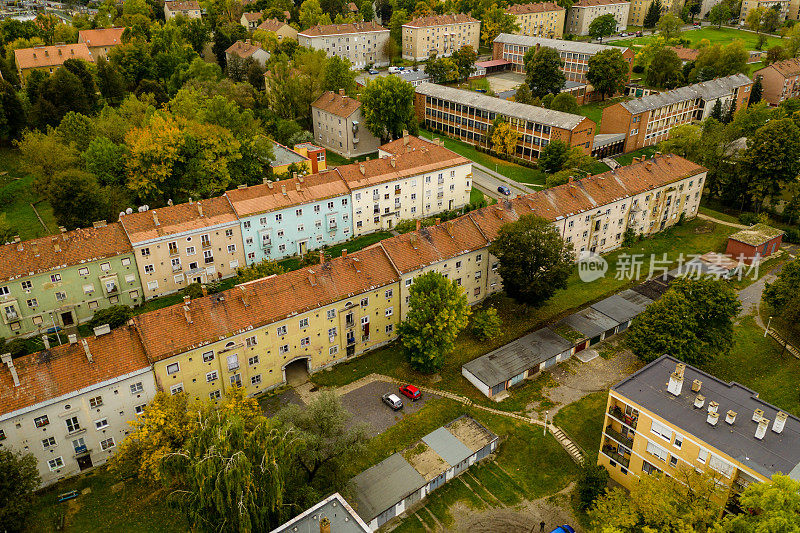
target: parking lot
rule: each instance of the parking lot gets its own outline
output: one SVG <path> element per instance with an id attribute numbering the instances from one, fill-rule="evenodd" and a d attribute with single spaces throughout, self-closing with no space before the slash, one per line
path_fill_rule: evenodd
<path id="1" fill-rule="evenodd" d="M 370 428 L 369 435 L 373 436 L 381 433 L 399 421 L 405 416 L 418 412 L 425 404 L 429 400 L 438 396 L 423 392 L 421 399 L 413 402 L 406 397 L 399 394 L 397 386 L 393 383 L 381 381 L 372 381 L 359 388 L 345 394 L 341 398 L 342 405 L 353 415 L 352 422 L 367 423 Z M 390 392 L 397 394 L 403 402 L 403 408 L 395 412 L 381 400 L 382 395 Z"/>

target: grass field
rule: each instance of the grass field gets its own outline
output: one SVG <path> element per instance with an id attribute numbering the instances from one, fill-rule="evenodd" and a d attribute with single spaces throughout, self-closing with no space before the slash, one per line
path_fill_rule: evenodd
<path id="1" fill-rule="evenodd" d="M 592 393 L 578 401 L 561 408 L 554 418 L 554 423 L 569 435 L 581 447 L 587 455 L 587 459 L 591 462 L 595 461 L 600 443 L 600 436 L 603 430 L 603 423 L 605 407 L 607 403 L 608 393 L 604 391 Z"/>
<path id="2" fill-rule="evenodd" d="M 6 214 L 6 221 L 23 240 L 31 239 L 58 232 L 58 226 L 53 215 L 52 209 L 48 203 L 41 200 L 32 189 L 33 177 L 25 173 L 19 166 L 18 160 L 19 154 L 14 150 L 4 147 L 0 152 L 0 172 L 6 173 L 0 176 L 0 213 Z M 47 228 L 45 229 L 36 216 L 31 204 L 35 205 Z"/>
<path id="3" fill-rule="evenodd" d="M 466 329 L 457 339 L 455 348 L 436 377 L 435 386 L 467 397 L 479 403 L 514 412 L 521 411 L 531 401 L 542 401 L 541 390 L 546 384 L 547 375 L 527 382 L 502 402 L 496 403 L 488 399 L 461 376 L 461 365 L 493 350 L 572 311 L 632 285 L 633 280 L 619 279 L 614 275 L 625 263 L 626 257 L 622 254 L 641 254 L 649 260 L 651 254 L 659 258 L 666 252 L 676 263 L 679 252 L 687 254 L 721 251 L 729 234 L 733 233 L 733 228 L 697 220 L 693 220 L 635 244 L 630 248 L 614 252 L 604 257 L 609 263 L 608 275 L 591 283 L 582 282 L 575 271 L 569 279 L 567 289 L 556 293 L 545 305 L 537 309 L 516 303 L 502 294 L 491 297 L 482 305 L 496 307 L 503 321 L 503 331 L 500 337 L 489 341 L 479 341 Z M 311 381 L 320 386 L 340 386 L 375 372 L 394 376 L 400 379 L 427 385 L 434 385 L 434 377 L 414 372 L 406 361 L 399 342 L 338 365 L 327 371 L 314 374 Z M 641 279 L 649 275 L 647 262 L 640 274 Z"/>
<path id="4" fill-rule="evenodd" d="M 705 27 L 701 28 L 682 32 L 681 37 L 690 41 L 690 47 L 697 47 L 702 40 L 706 39 L 712 44 L 720 44 L 725 45 L 737 39 L 742 40 L 747 50 L 756 50 L 758 37 L 755 33 L 737 29 L 725 27 L 718 29 L 715 27 Z M 609 42 L 608 44 L 626 47 L 634 45 L 645 45 L 655 37 L 648 35 L 646 36 Z M 764 48 L 765 50 L 776 45 L 781 44 L 782 39 L 778 37 L 768 37 L 767 43 Z"/>
<path id="5" fill-rule="evenodd" d="M 644 148 L 632 152 L 613 157 L 617 162 L 624 166 L 630 165 L 633 161 L 633 157 L 640 157 L 643 155 L 650 157 L 657 151 L 657 146 L 652 146 Z"/>
<path id="6" fill-rule="evenodd" d="M 603 101 L 594 102 L 580 106 L 577 113 L 588 118 L 595 122 L 598 126 L 597 131 L 601 123 L 603 110 L 607 107 L 614 104 L 625 101 L 630 99 L 630 97 L 624 96 L 614 98 L 610 98 Z"/>
<path id="7" fill-rule="evenodd" d="M 362 161 L 369 157 L 373 159 L 378 156 L 376 152 L 348 159 L 326 148 L 326 163 L 327 167 L 333 167 L 347 165 L 356 162 Z"/>

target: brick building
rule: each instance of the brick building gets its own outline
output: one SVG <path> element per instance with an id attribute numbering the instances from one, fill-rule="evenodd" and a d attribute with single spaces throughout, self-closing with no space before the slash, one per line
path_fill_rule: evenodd
<path id="1" fill-rule="evenodd" d="M 748 264 L 759 261 L 773 254 L 780 247 L 785 231 L 759 223 L 748 228 L 735 233 L 729 236 L 726 249 L 726 254 L 730 255 L 734 260 L 740 260 Z"/>
<path id="2" fill-rule="evenodd" d="M 756 71 L 753 74 L 754 79 L 761 77 L 763 86 L 762 99 L 775 106 L 787 99 L 800 97 L 800 58 L 792 58 L 777 62 Z"/>

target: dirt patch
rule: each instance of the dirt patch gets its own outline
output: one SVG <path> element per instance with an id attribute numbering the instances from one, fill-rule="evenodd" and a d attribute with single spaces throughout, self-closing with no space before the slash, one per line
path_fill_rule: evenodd
<path id="1" fill-rule="evenodd" d="M 461 417 L 450 424 L 447 428 L 454 436 L 468 447 L 471 451 L 476 452 L 484 447 L 491 441 L 491 437 L 486 429 L 481 426 L 477 421 L 469 417 Z"/>
<path id="2" fill-rule="evenodd" d="M 697 234 L 706 234 L 711 233 L 714 231 L 716 224 L 707 220 L 704 224 L 697 226 L 693 231 Z"/>
<path id="3" fill-rule="evenodd" d="M 416 471 L 420 473 L 426 481 L 430 481 L 437 477 L 448 470 L 450 466 L 442 458 L 426 445 L 420 441 L 421 446 L 419 445 L 406 451 L 402 452 L 403 456 Z"/>

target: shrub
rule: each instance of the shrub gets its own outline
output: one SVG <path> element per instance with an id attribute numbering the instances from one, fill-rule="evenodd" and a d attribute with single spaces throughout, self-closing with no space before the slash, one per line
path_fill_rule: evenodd
<path id="1" fill-rule="evenodd" d="M 603 466 L 594 464 L 587 461 L 580 469 L 577 484 L 577 491 L 579 499 L 579 507 L 584 511 L 592 507 L 596 499 L 605 492 L 609 478 L 609 474 Z"/>
<path id="2" fill-rule="evenodd" d="M 739 222 L 742 224 L 750 226 L 758 222 L 759 220 L 757 215 L 753 213 L 746 212 L 740 214 L 738 218 Z"/>
<path id="3" fill-rule="evenodd" d="M 785 234 L 783 240 L 785 242 L 793 244 L 800 244 L 800 231 L 794 228 L 790 228 L 785 230 Z"/>
<path id="4" fill-rule="evenodd" d="M 482 340 L 486 340 L 498 337 L 501 333 L 502 322 L 494 306 L 489 308 L 476 312 L 472 321 L 472 331 L 475 336 Z"/>
<path id="5" fill-rule="evenodd" d="M 132 317 L 132 310 L 128 306 L 122 305 L 117 305 L 104 309 L 98 310 L 91 319 L 88 324 L 92 328 L 107 324 L 113 329 L 123 325 Z"/>

